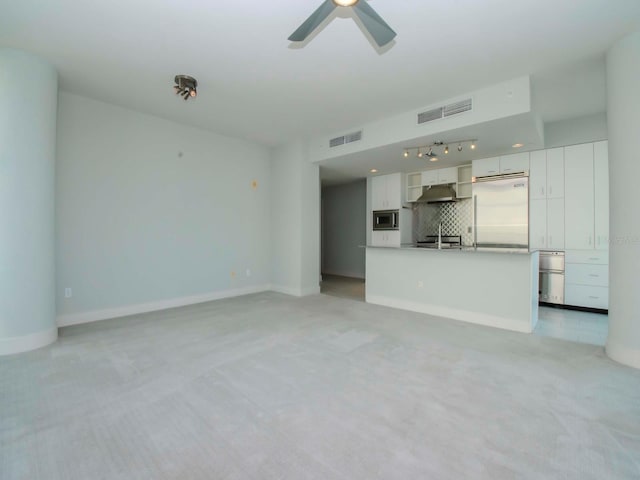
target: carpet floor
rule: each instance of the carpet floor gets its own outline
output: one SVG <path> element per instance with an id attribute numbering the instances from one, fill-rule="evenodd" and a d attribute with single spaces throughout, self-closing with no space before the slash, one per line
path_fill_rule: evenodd
<path id="1" fill-rule="evenodd" d="M 34 352 L 0 358 L 0 479 L 326 479 L 640 479 L 640 372 L 608 360 L 601 347 L 503 331 L 324 295 L 296 298 L 274 293 L 265 293 L 61 329 L 58 343 Z"/>

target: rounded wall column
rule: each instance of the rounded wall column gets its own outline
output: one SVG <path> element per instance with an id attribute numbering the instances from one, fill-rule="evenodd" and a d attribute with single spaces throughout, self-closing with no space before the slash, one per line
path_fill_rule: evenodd
<path id="1" fill-rule="evenodd" d="M 640 31 L 619 40 L 607 53 L 607 107 L 609 146 L 610 210 L 610 288 L 609 333 L 606 348 L 607 354 L 616 361 L 640 369 L 640 223 L 638 219 L 638 185 L 640 181 L 640 78 Z"/>
<path id="2" fill-rule="evenodd" d="M 56 120 L 57 108 L 57 75 L 52 66 L 29 54 L 12 49 L 0 48 L 0 355 L 17 353 L 41 347 L 55 341 L 57 336 L 55 297 L 55 213 L 54 209 Z"/>

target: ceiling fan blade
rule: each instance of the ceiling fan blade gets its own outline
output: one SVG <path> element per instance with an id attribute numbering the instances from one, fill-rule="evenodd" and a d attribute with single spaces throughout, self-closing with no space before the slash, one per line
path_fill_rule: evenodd
<path id="1" fill-rule="evenodd" d="M 323 4 L 287 39 L 294 42 L 304 41 L 333 11 L 336 7 L 332 0 L 325 0 Z"/>
<path id="2" fill-rule="evenodd" d="M 364 25 L 373 38 L 380 47 L 384 46 L 395 38 L 396 33 L 375 11 L 366 1 L 360 1 L 352 7 Z"/>

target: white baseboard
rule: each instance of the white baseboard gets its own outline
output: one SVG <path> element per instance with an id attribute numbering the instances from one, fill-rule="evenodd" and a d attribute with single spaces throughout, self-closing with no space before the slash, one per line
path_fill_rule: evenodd
<path id="1" fill-rule="evenodd" d="M 57 325 L 61 327 L 93 322 L 103 320 L 144 313 L 206 302 L 267 291 L 271 290 L 270 285 L 261 285 L 218 291 L 210 293 L 159 301 L 100 310 L 84 312 L 73 314 L 59 315 L 57 318 Z"/>
<path id="2" fill-rule="evenodd" d="M 373 295 L 366 295 L 366 302 L 374 304 L 442 317 L 449 318 L 466 322 L 524 333 L 532 333 L 531 321 L 527 324 L 509 318 L 469 311 L 434 305 L 426 304 L 388 297 Z"/>
<path id="3" fill-rule="evenodd" d="M 618 343 L 614 344 L 608 340 L 605 349 L 607 355 L 613 360 L 619 363 L 638 369 L 640 369 L 640 349 L 634 349 L 619 345 Z"/>
<path id="4" fill-rule="evenodd" d="M 276 292 L 298 297 L 300 297 L 318 294 L 320 293 L 320 287 L 318 286 L 302 288 L 298 287 L 292 287 L 280 285 L 271 285 L 271 290 Z"/>
<path id="5" fill-rule="evenodd" d="M 0 356 L 16 354 L 33 350 L 46 346 L 56 341 L 58 336 L 58 331 L 57 326 L 48 330 L 23 336 L 6 338 L 0 338 Z"/>
<path id="6" fill-rule="evenodd" d="M 350 278 L 354 278 L 364 280 L 365 276 L 360 272 L 350 272 L 340 271 L 324 270 L 322 273 L 324 274 L 337 276 Z"/>

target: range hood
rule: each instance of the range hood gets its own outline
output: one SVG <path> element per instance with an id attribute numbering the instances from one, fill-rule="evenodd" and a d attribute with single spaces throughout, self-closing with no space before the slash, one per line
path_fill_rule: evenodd
<path id="1" fill-rule="evenodd" d="M 415 201 L 421 203 L 442 203 L 455 202 L 458 200 L 456 192 L 451 183 L 442 185 L 424 186 L 422 191 L 422 195 Z"/>

